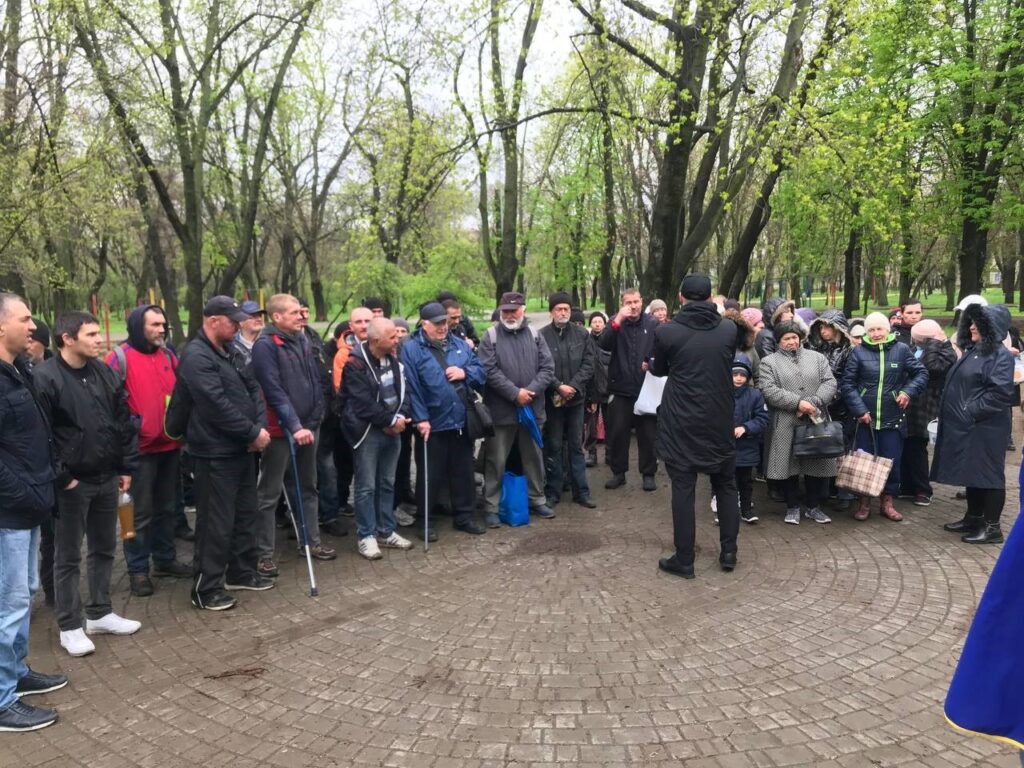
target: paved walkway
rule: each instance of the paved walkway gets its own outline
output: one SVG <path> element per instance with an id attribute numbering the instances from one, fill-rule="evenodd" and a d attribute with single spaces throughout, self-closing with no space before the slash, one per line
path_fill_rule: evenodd
<path id="1" fill-rule="evenodd" d="M 874 515 L 863 525 L 841 516 L 831 525 L 784 526 L 780 510 L 757 489 L 762 523 L 741 530 L 741 565 L 732 576 L 720 572 L 706 486 L 700 495 L 698 578 L 688 582 L 657 572 L 656 559 L 670 551 L 671 531 L 667 487 L 644 494 L 635 475 L 623 491 L 603 491 L 604 470 L 593 472 L 598 511 L 561 504 L 557 519 L 472 537 L 444 528 L 431 551 L 391 552 L 373 564 L 356 556 L 352 537 L 341 540 L 341 558 L 317 566 L 322 596 L 307 596 L 304 564 L 287 551 L 276 590 L 242 594 L 238 608 L 220 615 L 190 609 L 187 583 L 162 581 L 151 599 L 130 599 L 122 566 L 116 574 L 115 607 L 145 626 L 129 638 L 98 638 L 96 654 L 77 660 L 62 654 L 50 613 L 40 607 L 33 624 L 31 661 L 41 670 L 62 669 L 72 685 L 39 701 L 59 707 L 62 723 L 35 734 L 0 737 L 0 766 L 204 766 L 411 766 L 437 768 L 652 765 L 727 768 L 754 766 L 902 766 L 918 768 L 1018 765 L 1007 748 L 955 734 L 942 720 L 941 704 L 961 643 L 999 548 L 965 546 L 939 526 L 961 514 L 951 488 L 941 487 L 930 509 L 899 502 L 908 519 L 897 525 Z M 1008 453 L 1008 525 L 1017 514 L 1016 456 Z"/>

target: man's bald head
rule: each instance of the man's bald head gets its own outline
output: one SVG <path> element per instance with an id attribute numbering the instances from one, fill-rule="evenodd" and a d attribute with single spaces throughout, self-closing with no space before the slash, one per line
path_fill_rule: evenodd
<path id="1" fill-rule="evenodd" d="M 383 317 L 375 317 L 369 323 L 367 329 L 367 337 L 372 353 L 378 357 L 394 354 L 398 344 L 398 333 L 397 328 L 391 320 Z"/>

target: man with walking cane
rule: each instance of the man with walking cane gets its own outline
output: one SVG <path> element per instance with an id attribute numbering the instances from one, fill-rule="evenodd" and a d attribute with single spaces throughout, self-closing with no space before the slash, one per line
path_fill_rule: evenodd
<path id="1" fill-rule="evenodd" d="M 475 519 L 475 484 L 473 474 L 473 443 L 466 431 L 466 404 L 473 390 L 480 390 L 487 379 L 482 366 L 466 342 L 449 331 L 446 309 L 436 301 L 422 306 L 419 314 L 422 326 L 401 347 L 400 358 L 405 370 L 411 415 L 418 432 L 416 452 L 424 460 L 417 475 L 417 528 L 427 540 L 436 540 L 436 533 L 427 523 L 430 510 L 427 505 L 444 485 L 448 487 L 455 529 L 474 535 L 484 534 L 486 529 Z"/>
<path id="2" fill-rule="evenodd" d="M 255 463 L 250 453 L 264 450 L 271 441 L 266 426 L 266 412 L 257 383 L 241 355 L 230 345 L 240 322 L 248 317 L 231 297 L 215 296 L 206 303 L 202 329 L 185 349 L 178 370 L 179 383 L 184 385 L 191 403 L 187 431 L 189 446 L 194 462 L 197 515 L 192 603 L 197 609 L 218 610 L 232 609 L 237 601 L 223 590 L 266 590 L 274 587 L 273 581 L 257 574 L 257 550 L 254 532 L 257 511 Z"/>

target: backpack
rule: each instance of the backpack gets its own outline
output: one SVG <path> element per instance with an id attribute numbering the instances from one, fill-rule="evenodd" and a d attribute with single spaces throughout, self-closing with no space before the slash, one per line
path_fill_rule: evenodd
<path id="1" fill-rule="evenodd" d="M 193 404 L 192 398 L 187 386 L 182 378 L 177 377 L 171 394 L 165 398 L 165 407 L 163 427 L 163 431 L 168 438 L 179 441 L 184 440 Z"/>
<path id="2" fill-rule="evenodd" d="M 127 359 L 123 343 L 114 347 L 112 351 L 118 364 L 117 372 L 122 382 L 126 382 L 127 372 Z M 175 356 L 165 347 L 160 347 L 167 359 L 173 370 L 175 367 Z"/>

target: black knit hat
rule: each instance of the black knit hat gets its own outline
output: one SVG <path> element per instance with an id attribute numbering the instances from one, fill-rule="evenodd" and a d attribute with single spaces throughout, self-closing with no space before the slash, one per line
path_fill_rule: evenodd
<path id="1" fill-rule="evenodd" d="M 549 311 L 552 311 L 557 306 L 561 304 L 572 306 L 572 300 L 568 293 L 564 292 L 555 292 L 549 295 Z"/>
<path id="2" fill-rule="evenodd" d="M 773 331 L 776 342 L 780 342 L 784 335 L 791 333 L 796 333 L 802 342 L 806 337 L 806 332 L 803 325 L 795 322 L 791 320 L 787 320 L 774 324 Z"/>
<path id="3" fill-rule="evenodd" d="M 32 340 L 42 344 L 44 348 L 50 348 L 51 336 L 49 328 L 41 319 L 33 318 L 35 329 L 31 332 L 30 337 Z"/>

